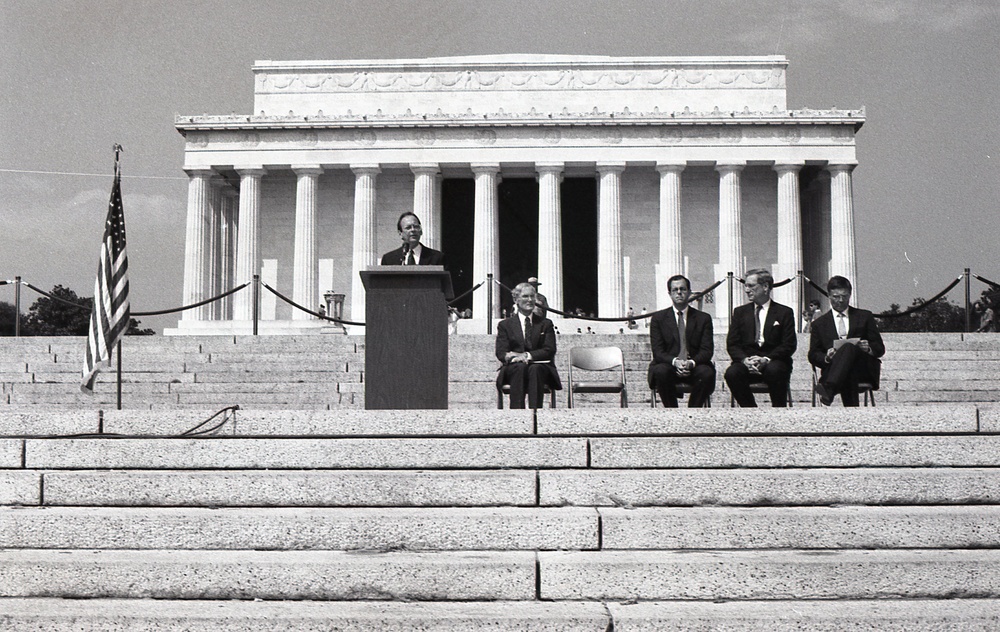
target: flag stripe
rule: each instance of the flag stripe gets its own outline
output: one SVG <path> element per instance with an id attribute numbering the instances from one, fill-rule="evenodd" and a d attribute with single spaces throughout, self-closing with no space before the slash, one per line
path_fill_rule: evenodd
<path id="1" fill-rule="evenodd" d="M 110 364 L 111 352 L 127 329 L 130 319 L 129 287 L 125 224 L 120 185 L 120 174 L 116 166 L 116 171 L 101 248 L 95 284 L 93 309 L 88 334 L 88 340 L 83 369 L 81 388 L 84 392 L 92 392 L 97 375 L 104 363 Z"/>

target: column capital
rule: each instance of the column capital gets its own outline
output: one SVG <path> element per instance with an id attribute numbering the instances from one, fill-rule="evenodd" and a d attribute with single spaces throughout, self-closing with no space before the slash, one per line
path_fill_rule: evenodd
<path id="1" fill-rule="evenodd" d="M 381 169 L 379 164 L 364 163 L 366 164 L 351 164 L 350 168 L 356 176 L 369 175 L 376 175 L 380 173 Z"/>
<path id="2" fill-rule="evenodd" d="M 409 168 L 414 175 L 436 175 L 440 173 L 440 167 L 438 163 L 412 163 Z"/>
<path id="3" fill-rule="evenodd" d="M 721 173 L 727 172 L 734 173 L 742 172 L 746 165 L 746 161 L 730 161 L 732 162 L 718 163 L 715 166 L 715 170 Z"/>
<path id="4" fill-rule="evenodd" d="M 660 173 L 680 173 L 686 169 L 686 161 L 671 162 L 663 161 L 658 161 L 655 168 Z"/>
<path id="5" fill-rule="evenodd" d="M 856 162 L 849 163 L 831 163 L 826 165 L 825 169 L 831 173 L 845 172 L 850 173 L 857 167 L 858 163 Z"/>
<path id="6" fill-rule="evenodd" d="M 482 174 L 499 174 L 501 169 L 499 163 L 472 163 L 471 168 L 472 172 L 477 175 Z"/>
<path id="7" fill-rule="evenodd" d="M 773 170 L 779 173 L 782 173 L 796 171 L 800 171 L 805 165 L 804 161 L 799 161 L 797 162 L 789 162 L 775 163 L 773 166 Z"/>
<path id="8" fill-rule="evenodd" d="M 236 166 L 235 171 L 242 177 L 262 176 L 266 174 L 266 169 L 261 165 L 248 165 L 244 166 Z"/>
<path id="9" fill-rule="evenodd" d="M 546 173 L 561 174 L 565 168 L 565 162 L 537 162 L 535 165 L 536 172 L 540 174 Z"/>
<path id="10" fill-rule="evenodd" d="M 308 176 L 312 175 L 316 176 L 321 175 L 324 171 L 322 167 L 318 165 L 292 165 L 292 169 L 295 174 L 299 176 Z"/>
<path id="11" fill-rule="evenodd" d="M 190 178 L 198 177 L 210 178 L 219 174 L 214 169 L 210 168 L 198 168 L 184 167 L 183 169 Z"/>
<path id="12" fill-rule="evenodd" d="M 625 171 L 626 167 L 626 162 L 596 162 L 596 169 L 599 174 L 621 173 Z"/>

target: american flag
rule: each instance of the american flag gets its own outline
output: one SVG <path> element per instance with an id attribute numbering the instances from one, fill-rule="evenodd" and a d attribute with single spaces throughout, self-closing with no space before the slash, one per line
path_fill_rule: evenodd
<path id="1" fill-rule="evenodd" d="M 116 146 L 115 177 L 110 199 L 95 284 L 93 309 L 90 322 L 85 361 L 83 368 L 81 390 L 87 393 L 92 393 L 97 374 L 103 363 L 110 363 L 112 350 L 128 328 L 130 317 L 128 266 L 125 225 L 120 183 L 120 171 L 118 159 L 120 148 Z"/>

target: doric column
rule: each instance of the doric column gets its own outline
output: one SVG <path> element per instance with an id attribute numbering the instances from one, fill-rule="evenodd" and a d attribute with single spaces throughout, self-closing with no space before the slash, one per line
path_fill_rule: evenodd
<path id="1" fill-rule="evenodd" d="M 377 263 L 376 242 L 376 177 L 380 172 L 379 165 L 372 164 L 368 165 L 350 165 L 355 177 L 352 277 L 351 320 L 361 322 L 365 321 L 365 291 L 359 272 Z"/>
<path id="2" fill-rule="evenodd" d="M 218 175 L 210 179 L 210 197 L 208 235 L 208 259 L 209 263 L 208 280 L 208 286 L 206 290 L 206 298 L 217 296 L 220 292 L 221 283 L 222 251 L 222 226 L 223 222 L 222 191 L 226 181 Z M 221 311 L 221 301 L 216 301 L 206 306 L 208 320 L 219 320 Z"/>
<path id="3" fill-rule="evenodd" d="M 776 281 L 781 281 L 787 278 L 794 278 L 798 271 L 803 269 L 803 244 L 799 173 L 804 163 L 790 164 L 775 164 L 774 169 L 778 173 L 777 192 L 777 262 L 771 270 Z M 799 322 L 801 288 L 797 279 L 790 283 L 774 290 L 774 298 L 780 303 L 792 307 L 796 315 L 796 322 Z"/>
<path id="4" fill-rule="evenodd" d="M 716 278 L 724 278 L 731 271 L 736 276 L 740 276 L 742 272 L 741 205 L 741 187 L 740 176 L 745 163 L 717 164 L 716 169 L 720 175 L 719 204 L 719 262 L 716 267 Z M 715 292 L 716 317 L 722 319 L 728 328 L 730 309 L 727 286 L 723 283 Z M 742 294 L 742 289 L 737 282 L 733 289 L 734 302 L 740 302 L 739 298 Z"/>
<path id="5" fill-rule="evenodd" d="M 413 211 L 419 218 L 423 229 L 422 242 L 431 248 L 440 249 L 440 215 L 438 211 L 440 205 L 436 200 L 437 188 L 435 183 L 440 169 L 436 163 L 420 163 L 410 165 L 414 176 L 414 188 Z"/>
<path id="6" fill-rule="evenodd" d="M 262 166 L 236 168 L 240 178 L 238 233 L 236 260 L 236 284 L 240 285 L 252 281 L 253 275 L 258 272 L 258 237 L 261 177 L 266 173 Z M 253 316 L 253 295 L 252 288 L 248 287 L 234 295 L 234 320 L 251 320 Z"/>
<path id="7" fill-rule="evenodd" d="M 625 315 L 624 278 L 624 267 L 621 238 L 621 175 L 625 169 L 625 163 L 597 163 L 598 183 L 598 317 L 620 317 Z"/>
<path id="8" fill-rule="evenodd" d="M 204 300 L 209 283 L 210 263 L 209 259 L 210 211 L 211 197 L 210 180 L 214 173 L 211 169 L 193 169 L 187 171 L 189 179 L 185 250 L 185 258 L 182 303 L 188 305 Z M 207 306 L 182 311 L 182 320 L 200 321 L 208 319 Z"/>
<path id="9" fill-rule="evenodd" d="M 472 169 L 475 179 L 473 283 L 478 283 L 486 280 L 488 274 L 492 274 L 495 280 L 499 280 L 499 228 L 498 205 L 499 164 L 473 164 Z M 477 318 L 485 319 L 487 315 L 487 304 L 488 294 L 485 288 L 473 293 L 473 315 Z M 496 319 L 500 314 L 500 302 L 495 291 L 491 315 Z"/>
<path id="10" fill-rule="evenodd" d="M 547 297 L 550 306 L 560 310 L 564 310 L 563 291 L 562 242 L 561 221 L 561 185 L 564 163 L 538 163 L 536 167 L 538 174 L 539 187 L 538 278 L 544 285 L 542 293 Z M 558 314 L 550 313 L 550 317 L 554 320 L 561 318 Z"/>
<path id="11" fill-rule="evenodd" d="M 855 245 L 852 179 L 852 174 L 855 164 L 831 164 L 826 167 L 831 175 L 830 189 L 831 199 L 831 276 L 838 275 L 848 278 L 854 286 L 853 295 L 853 304 L 858 305 L 857 275 Z"/>
<path id="12" fill-rule="evenodd" d="M 297 177 L 294 246 L 293 289 L 293 301 L 310 310 L 316 310 L 319 304 L 317 277 L 318 266 L 317 251 L 317 190 L 318 176 L 324 171 L 317 165 L 292 167 Z M 312 316 L 298 309 L 292 308 L 292 320 L 310 320 Z"/>
<path id="13" fill-rule="evenodd" d="M 235 286 L 235 255 L 237 244 L 237 231 L 236 227 L 237 215 L 237 192 L 230 186 L 226 186 L 221 190 L 222 206 L 220 276 L 220 292 L 228 291 Z M 232 319 L 233 311 L 233 297 L 229 296 L 219 302 L 219 318 L 223 320 Z"/>
<path id="14" fill-rule="evenodd" d="M 655 276 L 657 304 L 657 309 L 664 309 L 672 304 L 666 283 L 671 276 L 684 273 L 681 223 L 681 175 L 686 163 L 657 163 L 656 169 L 660 174 L 659 205 L 659 257 Z"/>

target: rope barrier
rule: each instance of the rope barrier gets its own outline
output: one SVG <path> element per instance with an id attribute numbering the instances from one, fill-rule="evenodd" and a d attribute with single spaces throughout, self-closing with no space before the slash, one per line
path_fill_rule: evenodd
<path id="1" fill-rule="evenodd" d="M 357 322 L 333 318 L 321 313 L 310 310 L 300 305 L 282 294 L 270 286 L 262 280 L 260 283 L 263 287 L 288 304 L 302 311 L 327 321 L 355 326 L 367 326 L 362 322 Z"/>
<path id="2" fill-rule="evenodd" d="M 896 318 L 909 315 L 926 308 L 933 304 L 943 297 L 961 281 L 964 275 L 959 275 L 954 281 L 949 284 L 946 288 L 930 299 L 918 305 L 912 307 L 902 312 L 895 313 L 885 312 L 878 314 L 874 314 L 875 317 L 882 318 Z"/>
<path id="3" fill-rule="evenodd" d="M 772 289 L 774 288 L 781 287 L 790 283 L 795 279 L 793 278 L 787 278 L 779 282 L 774 282 L 772 285 Z M 745 285 L 745 279 L 740 277 L 735 277 L 740 283 Z"/>
<path id="4" fill-rule="evenodd" d="M 826 290 L 818 285 L 809 278 L 803 275 L 803 279 L 814 289 L 821 293 L 824 297 L 828 297 L 828 294 Z"/>
<path id="5" fill-rule="evenodd" d="M 44 291 L 36 287 L 29 283 L 22 281 L 22 284 L 40 294 L 49 298 L 80 309 L 89 310 L 93 309 L 91 305 L 84 305 L 72 302 Z"/>
<path id="6" fill-rule="evenodd" d="M 978 280 L 991 286 L 995 289 L 1000 289 L 1000 284 L 989 280 L 979 275 L 973 273 L 972 276 Z"/>
<path id="7" fill-rule="evenodd" d="M 583 316 L 565 312 L 553 307 L 547 307 L 546 310 L 560 315 L 565 318 L 597 322 L 629 322 L 651 318 L 657 312 L 655 311 L 629 317 L 606 318 Z M 725 281 L 725 279 L 718 281 L 708 288 L 690 296 L 688 302 L 689 304 L 708 294 Z M 508 287 L 498 280 L 494 279 L 495 283 L 508 292 L 512 294 L 512 289 Z"/>
<path id="8" fill-rule="evenodd" d="M 196 303 L 181 307 L 155 311 L 139 312 L 131 312 L 131 316 L 153 316 L 174 313 L 183 311 L 197 307 L 222 299 L 243 289 L 250 285 L 249 281 L 224 293 L 208 299 Z"/>
<path id="9" fill-rule="evenodd" d="M 487 282 L 483 281 L 476 285 L 470 289 L 447 303 L 448 306 L 452 306 L 466 296 L 477 290 Z"/>

